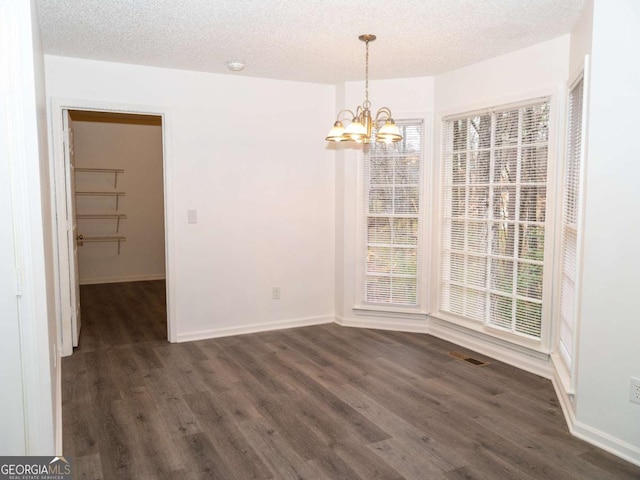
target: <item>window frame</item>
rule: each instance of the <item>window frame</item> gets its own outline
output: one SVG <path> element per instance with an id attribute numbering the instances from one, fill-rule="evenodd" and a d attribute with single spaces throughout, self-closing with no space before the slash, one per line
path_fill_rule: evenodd
<path id="1" fill-rule="evenodd" d="M 553 350 L 551 357 L 562 386 L 567 394 L 574 394 L 576 390 L 576 381 L 579 359 L 579 343 L 582 295 L 582 274 L 583 252 L 584 213 L 586 193 L 586 171 L 588 160 L 587 142 L 589 111 L 590 63 L 590 55 L 585 55 L 565 86 L 565 107 L 564 136 L 561 146 L 563 159 L 558 180 L 558 192 L 559 206 L 556 213 L 557 234 L 556 245 L 557 256 L 555 260 L 554 284 L 554 329 Z M 575 230 L 576 238 L 574 292 L 573 305 L 574 316 L 573 321 L 571 362 L 569 366 L 560 351 L 561 335 L 560 331 L 562 324 L 561 311 L 562 307 L 563 249 L 564 233 L 565 229 L 564 218 L 565 175 L 568 162 L 568 147 L 570 128 L 570 93 L 581 80 L 583 90 L 581 123 L 580 170 L 578 181 L 578 197 L 576 201 L 576 217 Z"/>
<path id="2" fill-rule="evenodd" d="M 559 109 L 563 91 L 561 87 L 554 85 L 505 97 L 497 97 L 478 104 L 462 106 L 458 108 L 439 111 L 436 119 L 437 125 L 437 142 L 434 168 L 436 172 L 435 181 L 433 215 L 434 215 L 432 253 L 431 297 L 430 304 L 434 306 L 432 316 L 437 319 L 497 338 L 545 354 L 551 353 L 553 283 L 555 278 L 554 272 L 555 220 L 556 204 L 558 196 L 556 185 L 557 179 L 558 149 L 564 145 L 558 142 L 559 128 L 559 120 L 563 114 Z M 543 98 L 549 101 L 550 108 L 549 123 L 547 183 L 543 284 L 541 324 L 541 333 L 539 339 L 531 338 L 505 331 L 489 324 L 485 321 L 474 320 L 442 310 L 441 302 L 441 275 L 443 264 L 442 250 L 443 246 L 444 198 L 444 166 L 443 157 L 445 146 L 443 142 L 443 121 L 469 117 L 469 116 L 532 104 Z"/>
<path id="3" fill-rule="evenodd" d="M 396 122 L 422 122 L 422 162 L 420 170 L 420 211 L 418 216 L 419 228 L 419 235 L 417 248 L 416 293 L 417 304 L 413 306 L 387 303 L 379 303 L 367 301 L 365 297 L 367 251 L 368 253 L 366 229 L 368 199 L 366 197 L 369 189 L 366 184 L 365 153 L 364 147 L 358 152 L 357 171 L 358 182 L 356 208 L 357 229 L 356 240 L 356 275 L 355 296 L 352 308 L 355 314 L 399 318 L 426 320 L 429 310 L 428 305 L 429 297 L 426 293 L 430 282 L 429 269 L 429 258 L 431 251 L 430 245 L 431 239 L 428 235 L 430 224 L 432 207 L 431 192 L 434 180 L 432 156 L 432 123 L 431 115 L 424 113 L 394 115 Z"/>

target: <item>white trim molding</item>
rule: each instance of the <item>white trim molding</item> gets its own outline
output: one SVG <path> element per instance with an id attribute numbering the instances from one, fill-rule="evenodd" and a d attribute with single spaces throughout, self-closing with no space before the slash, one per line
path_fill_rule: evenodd
<path id="1" fill-rule="evenodd" d="M 55 405 L 54 415 L 54 419 L 56 427 L 55 432 L 55 455 L 60 456 L 64 455 L 63 448 L 63 431 L 62 408 L 62 363 L 60 358 L 57 358 L 56 371 L 56 399 L 58 399 Z"/>
<path id="2" fill-rule="evenodd" d="M 384 311 L 396 311 L 400 316 L 409 311 L 424 313 L 429 308 L 427 292 L 429 287 L 429 277 L 424 273 L 429 271 L 430 245 L 428 241 L 428 234 L 431 221 L 431 191 L 433 179 L 432 159 L 432 152 L 430 146 L 432 142 L 433 112 L 414 112 L 412 113 L 399 113 L 394 118 L 398 122 L 414 126 L 419 122 L 421 131 L 421 157 L 419 191 L 420 197 L 418 219 L 420 227 L 417 246 L 417 254 L 418 258 L 416 282 L 417 302 L 416 306 L 408 305 L 397 305 L 396 310 L 381 303 L 367 302 L 365 293 L 367 254 L 367 218 L 371 215 L 366 212 L 368 203 L 367 196 L 366 159 L 368 154 L 363 150 L 359 151 L 356 162 L 357 168 L 356 178 L 357 184 L 355 202 L 356 211 L 355 216 L 356 222 L 354 241 L 355 239 L 355 285 L 353 303 L 353 311 L 360 315 L 376 315 L 375 310 L 382 312 L 379 316 L 387 316 Z M 394 214 L 389 213 L 385 218 L 392 218 Z"/>
<path id="3" fill-rule="evenodd" d="M 640 449 L 639 447 L 612 436 L 604 432 L 581 422 L 576 421 L 570 431 L 574 436 L 613 454 L 635 465 L 640 466 Z"/>
<path id="4" fill-rule="evenodd" d="M 509 341 L 463 327 L 451 323 L 434 317 L 430 317 L 428 333 L 434 336 L 472 350 L 521 369 L 548 379 L 552 379 L 552 370 L 548 354 L 527 348 Z"/>
<path id="5" fill-rule="evenodd" d="M 346 327 L 362 328 L 384 330 L 398 331 L 414 333 L 427 333 L 427 329 L 426 314 L 424 319 L 418 319 L 408 318 L 405 314 L 403 319 L 400 315 L 394 315 L 387 312 L 383 312 L 379 310 L 366 311 L 367 315 L 382 317 L 378 319 L 366 318 L 361 319 L 337 317 L 335 321 L 338 325 Z"/>
<path id="6" fill-rule="evenodd" d="M 170 108 L 162 105 L 147 106 L 143 105 L 98 102 L 89 100 L 51 98 L 49 107 L 50 149 L 50 164 L 52 171 L 52 204 L 58 213 L 57 221 L 54 225 L 58 242 L 55 258 L 56 282 L 56 292 L 59 298 L 59 311 L 61 339 L 60 350 L 63 356 L 72 355 L 72 347 L 69 305 L 60 299 L 69 298 L 69 288 L 68 253 L 65 246 L 66 224 L 64 212 L 66 211 L 66 198 L 64 192 L 64 153 L 62 122 L 62 111 L 69 110 L 102 111 L 129 114 L 138 114 L 157 115 L 162 117 L 163 147 L 163 172 L 164 190 L 165 252 L 167 304 L 167 334 L 169 342 L 176 342 L 178 332 L 175 295 L 172 273 L 176 270 L 174 264 L 173 232 L 174 226 L 172 178 L 173 168 L 171 144 L 171 127 Z M 111 283 L 110 279 L 96 279 L 81 282 L 82 284 L 97 283 Z M 134 279 L 120 279 L 116 281 L 137 281 Z"/>
<path id="7" fill-rule="evenodd" d="M 428 313 L 421 311 L 408 309 L 400 307 L 396 309 L 389 307 L 384 307 L 377 305 L 370 306 L 356 306 L 351 309 L 356 315 L 373 316 L 392 318 L 413 319 L 425 321 L 428 317 Z"/>
<path id="8" fill-rule="evenodd" d="M 368 311 L 363 309 L 353 310 L 360 314 L 378 318 L 352 318 L 336 317 L 335 323 L 344 327 L 366 328 L 428 334 L 482 354 L 521 369 L 548 379 L 552 378 L 553 374 L 551 362 L 547 353 L 542 352 L 524 347 L 491 335 L 469 329 L 434 317 L 430 315 L 420 314 L 409 315 L 405 313 L 392 314 L 392 312 Z"/>
<path id="9" fill-rule="evenodd" d="M 323 315 L 325 316 L 309 317 L 252 324 L 234 327 L 225 327 L 181 333 L 177 335 L 177 343 L 185 342 L 239 335 L 285 329 L 333 323 L 335 318 L 333 315 Z"/>
<path id="10" fill-rule="evenodd" d="M 558 354 L 551 354 L 551 358 L 553 369 L 553 375 L 551 379 L 554 389 L 559 400 L 562 411 L 569 430 L 573 435 L 574 426 L 576 422 L 575 413 L 575 395 L 567 389 L 566 379 L 561 370 L 557 369 L 559 365 L 564 370 L 564 365 L 557 355 Z"/>

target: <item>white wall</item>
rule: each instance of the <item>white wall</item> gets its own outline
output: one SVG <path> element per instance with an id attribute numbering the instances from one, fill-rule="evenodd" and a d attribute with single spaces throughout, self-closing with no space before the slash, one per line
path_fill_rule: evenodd
<path id="1" fill-rule="evenodd" d="M 47 94 L 50 98 L 67 98 L 104 103 L 146 105 L 165 111 L 168 211 L 167 226 L 169 234 L 167 271 L 179 340 L 226 334 L 284 325 L 331 321 L 334 315 L 334 154 L 325 145 L 326 130 L 333 120 L 335 88 L 331 86 L 261 79 L 242 76 L 209 74 L 46 56 Z M 198 224 L 187 224 L 188 209 L 198 210 Z M 281 300 L 271 300 L 272 286 L 281 286 Z"/>
<path id="2" fill-rule="evenodd" d="M 581 68 L 585 55 L 590 55 L 591 51 L 593 22 L 593 14 L 594 0 L 586 0 L 582 13 L 573 29 L 571 33 L 569 65 L 569 72 L 572 77 L 576 75 Z"/>
<path id="3" fill-rule="evenodd" d="M 76 191 L 122 191 L 127 195 L 119 199 L 118 213 L 126 214 L 127 218 L 120 221 L 120 232 L 116 232 L 117 222 L 112 219 L 78 219 L 78 232 L 86 237 L 95 236 L 121 235 L 126 237 L 126 242 L 122 242 L 119 255 L 117 243 L 96 243 L 86 242 L 78 250 L 80 284 L 160 279 L 165 277 L 165 248 L 162 127 L 158 125 L 103 121 L 73 121 L 76 168 L 120 168 L 125 170 L 125 174 L 118 174 L 117 188 L 114 188 L 114 174 L 76 172 Z M 80 196 L 76 198 L 77 213 L 115 213 L 116 198 Z"/>
<path id="4" fill-rule="evenodd" d="M 30 378 L 27 388 L 29 393 L 27 400 L 28 416 L 37 418 L 38 427 L 30 426 L 28 451 L 30 455 L 60 454 L 62 449 L 61 413 L 59 409 L 61 373 L 60 366 L 57 308 L 57 299 L 55 293 L 55 276 L 54 263 L 55 239 L 53 229 L 54 213 L 52 203 L 50 162 L 48 154 L 47 107 L 45 91 L 45 77 L 44 54 L 40 34 L 36 0 L 31 0 L 31 33 L 33 43 L 35 107 L 34 111 L 37 134 L 37 145 L 32 145 L 29 153 L 37 159 L 37 171 L 34 169 L 29 179 L 30 195 L 33 202 L 30 219 L 30 229 L 32 233 L 32 291 L 35 317 L 29 335 L 32 339 L 29 348 L 32 357 L 28 360 L 29 365 L 25 367 Z"/>
<path id="5" fill-rule="evenodd" d="M 344 287 L 345 283 L 344 279 L 345 265 L 345 210 L 344 206 L 345 198 L 345 157 L 346 153 L 340 144 L 328 145 L 334 151 L 336 164 L 335 173 L 335 209 L 334 213 L 335 219 L 335 256 L 334 260 L 335 272 L 335 314 L 339 319 L 344 311 Z M 340 85 L 336 87 L 335 103 L 335 112 L 339 112 L 345 106 L 345 85 Z"/>
<path id="6" fill-rule="evenodd" d="M 2 392 L 0 399 L 2 441 L 0 455 L 52 455 L 61 447 L 56 421 L 60 375 L 58 358 L 53 273 L 53 243 L 50 203 L 46 121 L 42 49 L 34 1 L 5 0 L 0 3 L 3 24 L 7 49 L 1 57 L 3 105 L 0 111 L 4 117 L 0 127 L 5 129 L 2 152 L 6 178 L 11 184 L 10 196 L 3 195 L 2 213 L 3 224 L 8 234 L 0 238 L 0 250 L 10 249 L 8 258 L 3 255 L 2 277 L 3 305 L 9 306 L 7 324 L 3 326 L 4 346 L 0 355 L 0 361 L 3 365 Z"/>
<path id="7" fill-rule="evenodd" d="M 640 465 L 640 405 L 629 402 L 630 376 L 640 378 L 640 323 L 638 313 L 638 273 L 640 269 L 640 252 L 638 248 L 640 193 L 637 180 L 640 176 L 637 143 L 637 113 L 640 109 L 640 65 L 637 61 L 637 47 L 640 43 L 640 4 L 634 0 L 596 0 L 594 4 L 589 126 L 587 145 L 586 192 L 582 310 L 577 390 L 576 429 L 579 433 L 625 455 Z"/>
<path id="8" fill-rule="evenodd" d="M 435 77 L 435 109 L 440 113 L 457 109 L 467 110 L 476 107 L 486 107 L 487 103 L 536 91 L 543 87 L 563 85 L 566 81 L 568 69 L 567 60 L 569 53 L 570 35 L 565 35 L 560 37 L 456 70 Z"/>

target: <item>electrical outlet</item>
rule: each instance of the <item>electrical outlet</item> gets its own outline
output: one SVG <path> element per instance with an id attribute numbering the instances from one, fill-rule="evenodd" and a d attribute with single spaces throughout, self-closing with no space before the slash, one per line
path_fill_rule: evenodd
<path id="1" fill-rule="evenodd" d="M 272 299 L 277 300 L 281 299 L 280 298 L 281 292 L 280 287 L 272 287 Z"/>
<path id="2" fill-rule="evenodd" d="M 630 383 L 630 401 L 634 403 L 640 404 L 640 379 L 632 377 L 631 376 Z"/>

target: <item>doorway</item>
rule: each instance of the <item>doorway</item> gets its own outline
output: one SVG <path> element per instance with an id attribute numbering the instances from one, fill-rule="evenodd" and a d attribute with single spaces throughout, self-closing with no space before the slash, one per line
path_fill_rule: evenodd
<path id="1" fill-rule="evenodd" d="M 58 241 L 59 290 L 62 350 L 63 356 L 70 355 L 82 340 L 83 308 L 83 292 L 94 292 L 102 286 L 106 292 L 128 284 L 150 282 L 156 292 L 161 285 L 163 293 L 166 338 L 172 342 L 169 302 L 169 268 L 167 242 L 166 142 L 164 114 L 160 112 L 129 111 L 125 109 L 102 109 L 67 103 L 53 105 L 54 161 Z"/>

